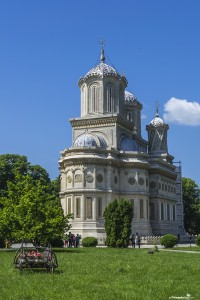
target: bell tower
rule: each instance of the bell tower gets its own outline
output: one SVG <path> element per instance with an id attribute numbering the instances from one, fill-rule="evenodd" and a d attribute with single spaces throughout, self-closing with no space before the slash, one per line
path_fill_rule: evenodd
<path id="1" fill-rule="evenodd" d="M 163 119 L 161 119 L 158 112 L 158 108 L 156 108 L 156 112 L 155 117 L 146 127 L 146 129 L 148 133 L 148 140 L 149 144 L 148 149 L 149 154 L 158 154 L 156 155 L 164 154 L 168 154 L 167 137 L 167 132 L 169 128 L 169 126 L 168 125 L 164 123 Z"/>

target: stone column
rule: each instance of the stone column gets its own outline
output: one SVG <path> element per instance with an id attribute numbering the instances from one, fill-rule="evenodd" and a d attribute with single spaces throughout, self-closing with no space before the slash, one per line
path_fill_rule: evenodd
<path id="1" fill-rule="evenodd" d="M 85 220 L 85 195 L 83 194 L 81 198 L 81 216 L 80 220 Z"/>
<path id="2" fill-rule="evenodd" d="M 94 167 L 94 187 L 96 190 L 96 167 Z"/>
<path id="3" fill-rule="evenodd" d="M 74 178 L 75 180 L 74 175 L 75 172 L 72 168 L 71 172 L 72 170 L 72 188 L 74 188 Z"/>
<path id="4" fill-rule="evenodd" d="M 143 199 L 143 204 L 144 202 L 143 207 L 144 218 L 147 219 L 147 200 L 145 199 Z"/>
<path id="5" fill-rule="evenodd" d="M 85 172 L 86 168 L 82 167 L 82 188 L 84 188 L 85 178 Z"/>
<path id="6" fill-rule="evenodd" d="M 137 170 L 135 174 L 136 184 L 136 189 L 138 192 L 138 176 L 139 178 Z"/>
<path id="7" fill-rule="evenodd" d="M 110 166 L 108 166 L 107 171 L 107 189 L 110 190 L 112 189 L 112 167 Z"/>
<path id="8" fill-rule="evenodd" d="M 96 203 L 97 203 L 96 195 L 95 195 L 92 202 L 93 206 L 92 204 L 92 212 L 93 220 L 96 221 L 97 217 L 97 207 Z"/>

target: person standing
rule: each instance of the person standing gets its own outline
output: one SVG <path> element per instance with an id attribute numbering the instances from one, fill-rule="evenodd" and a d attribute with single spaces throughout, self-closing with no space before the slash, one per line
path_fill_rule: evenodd
<path id="1" fill-rule="evenodd" d="M 131 238 L 132 248 L 135 248 L 135 234 L 132 234 Z"/>
<path id="2" fill-rule="evenodd" d="M 80 237 L 78 233 L 75 238 L 75 247 L 77 248 L 79 245 Z"/>
<path id="3" fill-rule="evenodd" d="M 140 247 L 141 239 L 139 234 L 137 233 L 136 232 L 135 242 L 136 246 L 137 244 L 139 249 Z"/>

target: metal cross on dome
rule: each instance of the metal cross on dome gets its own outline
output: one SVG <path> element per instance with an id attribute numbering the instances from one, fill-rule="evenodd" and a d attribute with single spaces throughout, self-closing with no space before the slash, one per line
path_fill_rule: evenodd
<path id="1" fill-rule="evenodd" d="M 105 41 L 104 39 L 100 39 L 99 44 L 100 44 L 102 49 L 104 49 Z"/>
<path id="2" fill-rule="evenodd" d="M 99 43 L 101 46 L 101 51 L 100 62 L 103 63 L 105 62 L 104 50 L 105 40 L 103 39 L 102 38 L 99 42 Z"/>
<path id="3" fill-rule="evenodd" d="M 156 110 L 156 116 L 159 116 L 158 110 L 159 106 L 159 104 L 157 100 L 155 104 Z"/>

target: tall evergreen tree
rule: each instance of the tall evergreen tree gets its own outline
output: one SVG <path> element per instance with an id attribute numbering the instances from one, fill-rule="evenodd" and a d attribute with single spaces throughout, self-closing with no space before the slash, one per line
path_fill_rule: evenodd
<path id="1" fill-rule="evenodd" d="M 105 229 L 107 237 L 106 238 L 106 242 L 107 246 L 112 247 L 128 247 L 129 243 L 129 239 L 131 234 L 131 224 L 133 216 L 133 209 L 131 204 L 129 201 L 122 199 L 119 201 L 115 200 L 110 203 L 106 208 L 104 212 L 105 224 Z"/>

